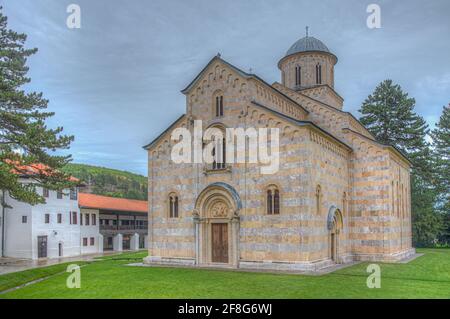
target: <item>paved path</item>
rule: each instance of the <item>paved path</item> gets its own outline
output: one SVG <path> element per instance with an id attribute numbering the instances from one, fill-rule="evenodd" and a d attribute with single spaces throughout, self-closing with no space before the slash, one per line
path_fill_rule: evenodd
<path id="1" fill-rule="evenodd" d="M 102 253 L 92 254 L 72 257 L 57 258 L 37 260 L 23 259 L 4 257 L 0 257 L 0 275 L 30 269 L 49 266 L 62 263 L 80 261 L 92 261 L 96 257 L 98 257 L 120 253 L 121 252 L 106 252 Z"/>

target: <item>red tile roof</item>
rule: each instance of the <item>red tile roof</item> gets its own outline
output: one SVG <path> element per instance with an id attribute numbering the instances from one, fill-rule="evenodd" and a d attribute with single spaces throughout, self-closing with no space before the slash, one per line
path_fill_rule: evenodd
<path id="1" fill-rule="evenodd" d="M 12 166 L 13 166 L 12 173 L 23 176 L 23 177 L 40 175 L 49 176 L 56 173 L 57 172 L 45 164 L 39 163 L 35 163 L 27 165 L 22 165 L 15 161 L 7 160 L 4 162 Z M 80 180 L 72 176 L 70 176 L 68 181 L 75 182 L 80 182 Z"/>
<path id="2" fill-rule="evenodd" d="M 147 201 L 119 198 L 83 193 L 79 193 L 78 199 L 78 203 L 81 208 L 88 208 L 110 210 L 119 211 L 123 211 L 138 212 L 147 213 L 148 209 L 148 203 Z"/>

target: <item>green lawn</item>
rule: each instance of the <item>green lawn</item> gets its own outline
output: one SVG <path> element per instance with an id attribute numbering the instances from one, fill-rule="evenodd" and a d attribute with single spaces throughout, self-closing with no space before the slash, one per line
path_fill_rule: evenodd
<path id="1" fill-rule="evenodd" d="M 37 269 L 28 270 L 0 275 L 0 292 L 22 285 L 29 282 L 58 274 L 66 271 L 67 267 L 70 263 L 63 263 L 46 267 L 36 268 Z M 81 266 L 85 264 L 85 262 L 78 262 L 77 264 Z"/>
<path id="2" fill-rule="evenodd" d="M 146 253 L 127 254 L 111 256 L 84 266 L 81 271 L 81 289 L 66 289 L 66 280 L 68 273 L 58 274 L 45 280 L 5 294 L 0 294 L 0 298 L 450 298 L 450 249 L 418 249 L 418 252 L 426 254 L 407 264 L 381 264 L 381 289 L 369 289 L 366 285 L 367 275 L 366 271 L 367 263 L 359 264 L 327 275 L 315 276 L 258 273 L 196 269 L 153 267 L 133 267 L 125 265 L 135 260 L 140 260 Z"/>

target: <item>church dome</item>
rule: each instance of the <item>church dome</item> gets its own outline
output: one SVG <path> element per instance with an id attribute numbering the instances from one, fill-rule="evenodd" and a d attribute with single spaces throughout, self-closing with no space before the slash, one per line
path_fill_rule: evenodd
<path id="1" fill-rule="evenodd" d="M 331 53 L 325 44 L 321 41 L 315 38 L 310 36 L 307 36 L 302 38 L 297 41 L 290 47 L 285 56 L 287 56 L 298 53 L 303 52 L 318 51 L 322 52 Z"/>

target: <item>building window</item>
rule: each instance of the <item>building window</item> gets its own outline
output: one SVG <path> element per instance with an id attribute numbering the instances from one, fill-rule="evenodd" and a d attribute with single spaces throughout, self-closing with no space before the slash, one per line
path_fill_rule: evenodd
<path id="1" fill-rule="evenodd" d="M 402 183 L 401 186 L 400 198 L 401 214 L 401 218 L 403 219 L 405 215 L 404 198 L 404 188 Z"/>
<path id="2" fill-rule="evenodd" d="M 27 223 L 27 216 L 22 216 L 22 223 Z"/>
<path id="3" fill-rule="evenodd" d="M 88 238 L 83 238 L 83 246 L 88 246 Z"/>
<path id="4" fill-rule="evenodd" d="M 391 184 L 391 194 L 392 200 L 391 204 L 392 208 L 392 215 L 395 216 L 395 202 L 394 185 L 394 181 L 392 181 Z"/>
<path id="5" fill-rule="evenodd" d="M 220 93 L 218 93 L 214 95 L 214 113 L 216 117 L 220 117 L 223 116 L 224 112 L 223 101 L 223 95 Z"/>
<path id="6" fill-rule="evenodd" d="M 216 170 L 217 169 L 223 169 L 225 168 L 226 154 L 226 141 L 223 137 L 222 141 L 218 141 L 212 151 L 212 155 L 214 158 L 214 160 L 212 164 L 212 169 Z"/>
<path id="7" fill-rule="evenodd" d="M 90 237 L 90 244 L 92 247 L 95 243 L 95 241 L 94 237 Z"/>
<path id="8" fill-rule="evenodd" d="M 63 214 L 59 213 L 57 215 L 57 223 L 61 224 L 62 222 L 62 215 Z"/>
<path id="9" fill-rule="evenodd" d="M 49 189 L 44 187 L 43 187 L 42 191 L 43 189 L 43 197 L 48 198 L 49 196 Z"/>
<path id="10" fill-rule="evenodd" d="M 70 199 L 73 200 L 77 200 L 77 190 L 76 188 L 72 188 L 70 191 Z"/>
<path id="11" fill-rule="evenodd" d="M 399 219 L 400 215 L 400 207 L 399 202 L 400 204 L 399 197 L 400 197 L 399 194 L 399 183 L 400 182 L 396 181 L 396 202 L 397 216 Z"/>
<path id="12" fill-rule="evenodd" d="M 316 66 L 316 84 L 320 84 L 322 83 L 321 79 L 322 81 L 321 74 L 322 76 L 321 71 L 321 65 L 318 63 Z"/>
<path id="13" fill-rule="evenodd" d="M 91 224 L 95 226 L 96 224 L 96 214 L 92 214 L 91 216 L 92 222 Z"/>
<path id="14" fill-rule="evenodd" d="M 50 223 L 50 214 L 45 214 L 45 223 L 48 224 Z"/>
<path id="15" fill-rule="evenodd" d="M 76 224 L 75 225 L 78 223 L 77 218 L 77 212 L 72 212 L 72 224 Z"/>
<path id="16" fill-rule="evenodd" d="M 342 201 L 342 210 L 343 216 L 346 216 L 347 214 L 347 193 L 345 192 L 343 192 Z"/>
<path id="17" fill-rule="evenodd" d="M 178 205 L 179 207 L 179 200 L 177 195 L 173 193 L 169 195 L 169 217 L 172 218 L 178 218 L 179 216 Z"/>
<path id="18" fill-rule="evenodd" d="M 267 214 L 271 215 L 274 214 L 280 214 L 280 198 L 279 189 L 274 185 L 272 185 L 268 187 L 266 195 L 267 197 Z"/>
<path id="19" fill-rule="evenodd" d="M 90 220 L 89 216 L 90 218 L 89 214 L 85 214 L 85 216 L 84 221 L 86 226 L 89 226 L 90 224 Z M 80 216 L 82 215 L 81 213 Z"/>
<path id="20" fill-rule="evenodd" d="M 57 193 L 57 199 L 62 199 L 63 198 L 63 194 L 62 190 L 58 190 Z"/>
<path id="21" fill-rule="evenodd" d="M 316 190 L 316 214 L 318 214 L 318 216 L 321 212 L 321 196 L 322 198 L 321 186 L 319 185 L 317 185 Z"/>
<path id="22" fill-rule="evenodd" d="M 80 213 L 80 225 L 83 225 L 83 214 Z"/>
<path id="23" fill-rule="evenodd" d="M 295 71 L 295 84 L 296 86 L 300 86 L 301 84 L 301 68 L 300 66 L 296 66 Z"/>

